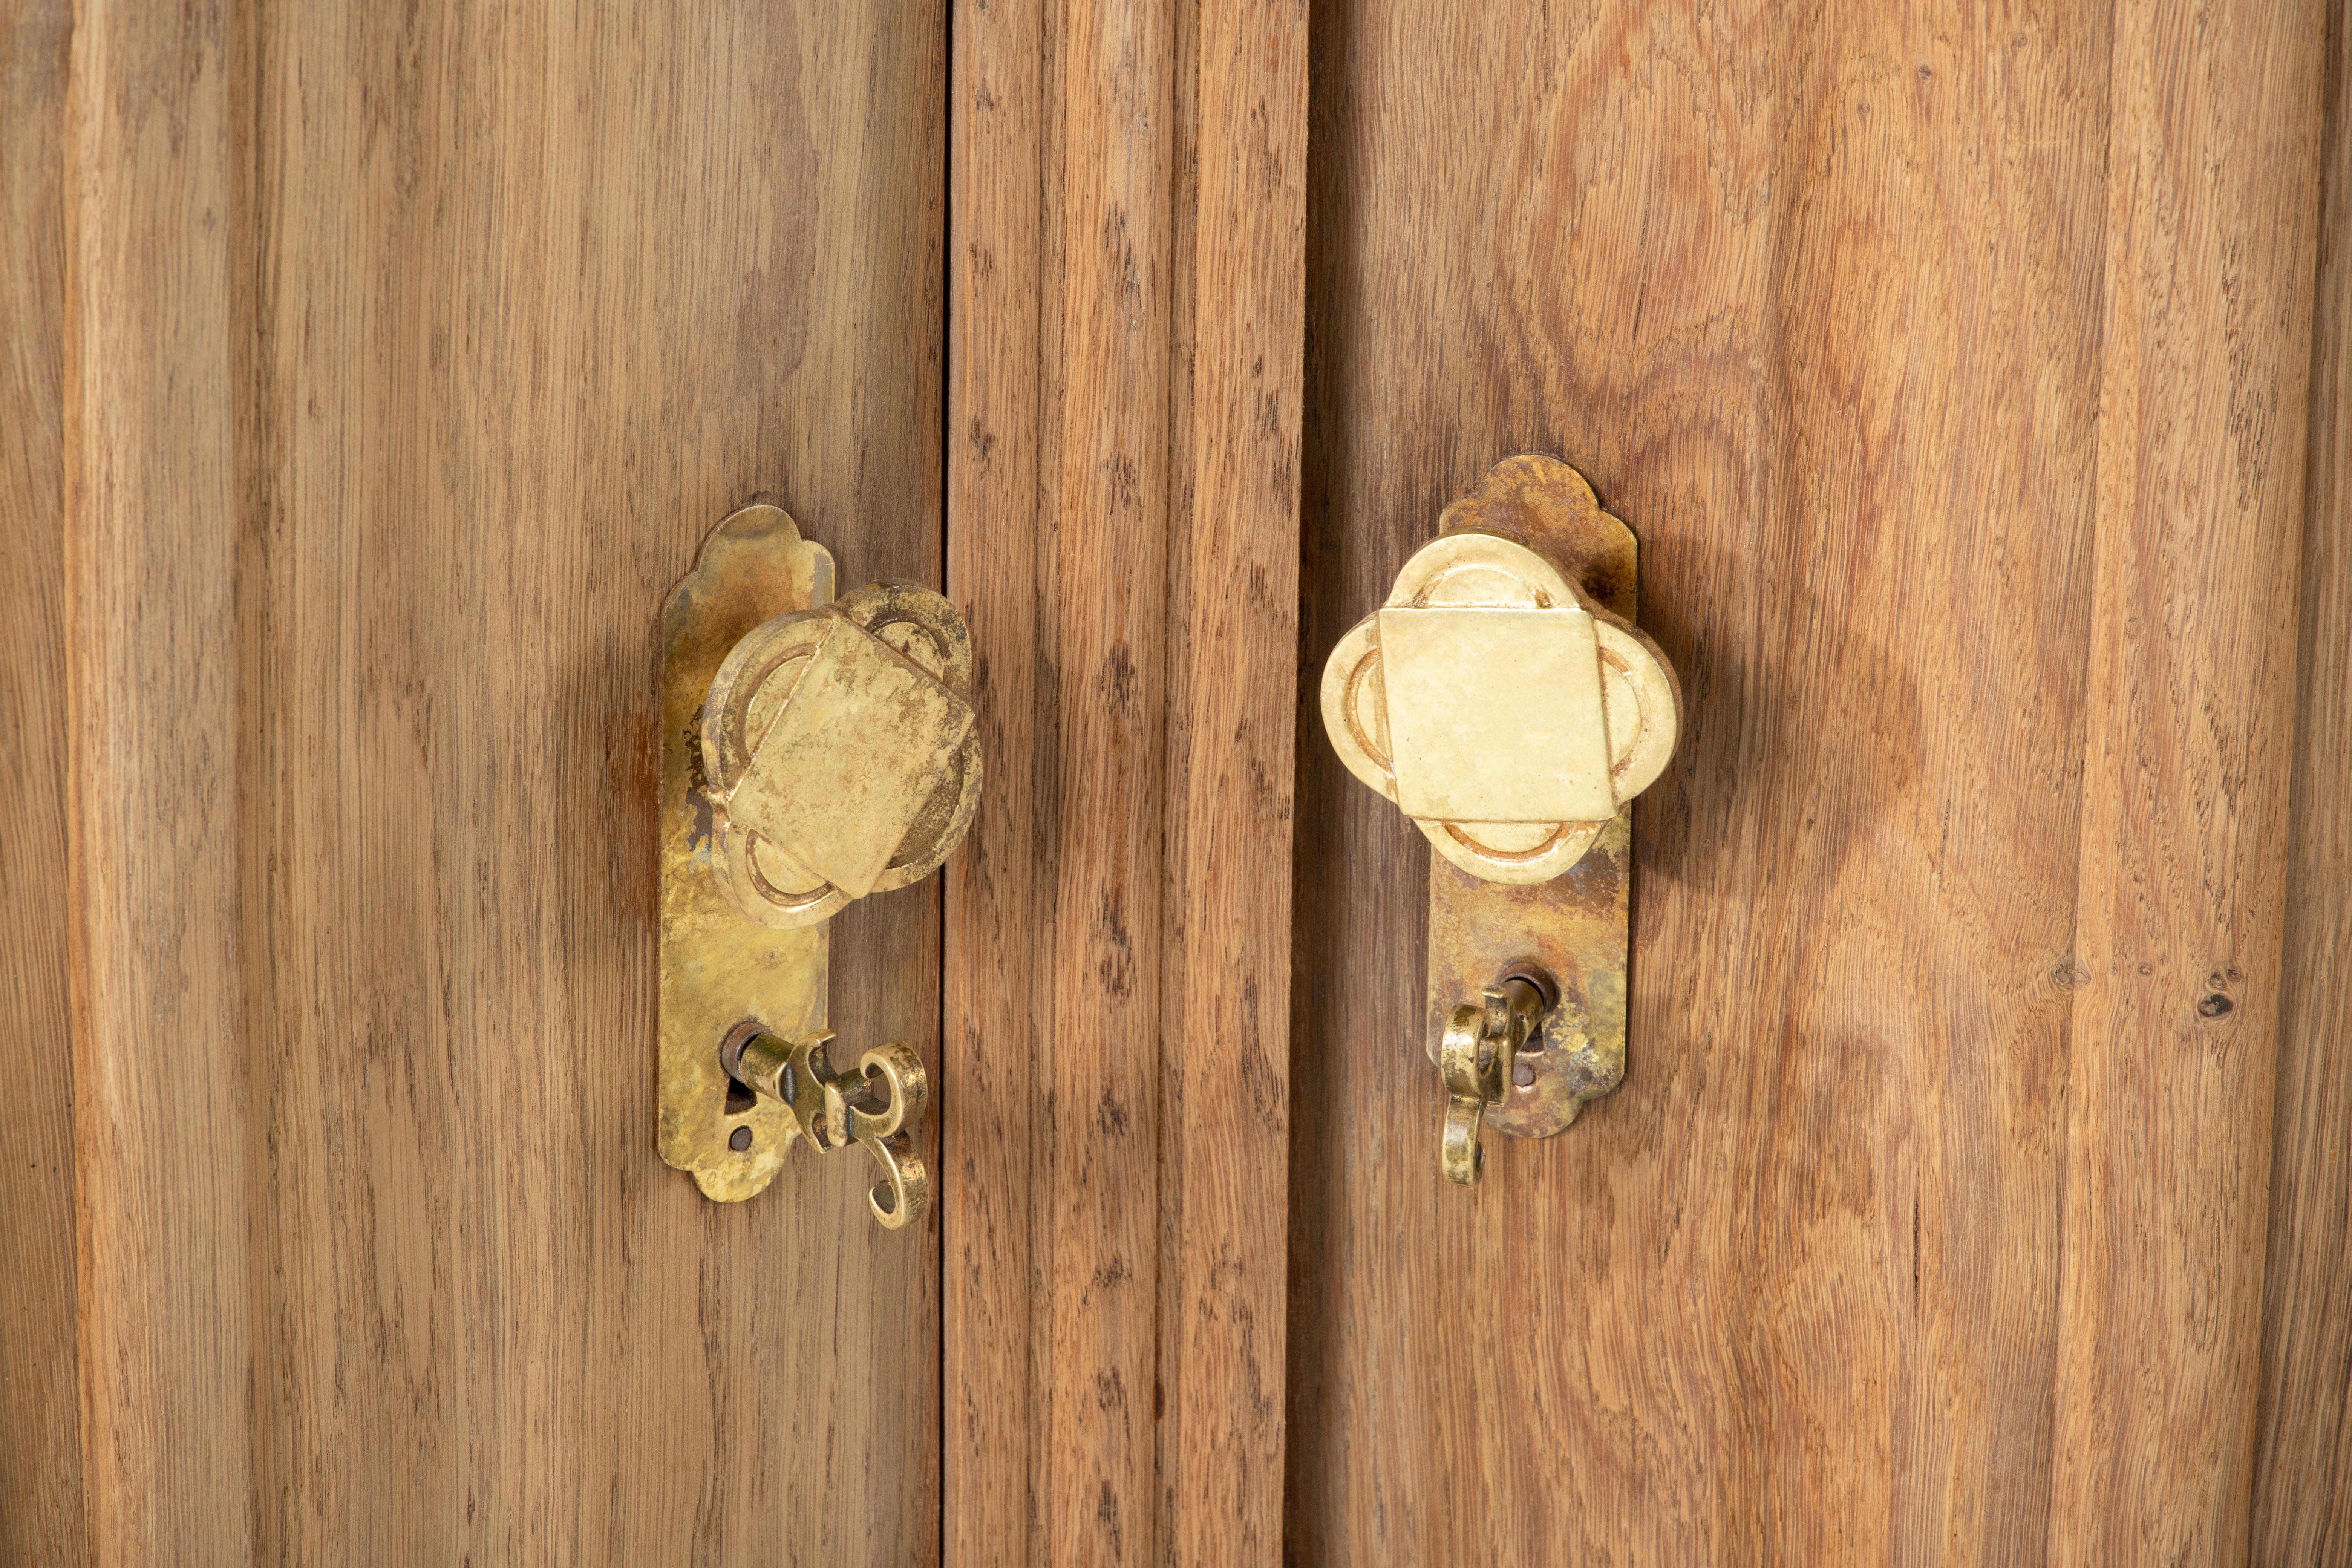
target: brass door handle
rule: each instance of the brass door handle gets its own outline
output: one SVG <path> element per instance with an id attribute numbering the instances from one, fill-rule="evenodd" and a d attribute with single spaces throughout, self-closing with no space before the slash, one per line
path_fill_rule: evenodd
<path id="1" fill-rule="evenodd" d="M 882 581 L 835 599 L 833 558 L 779 509 L 759 505 L 734 513 L 717 527 L 664 611 L 662 673 L 660 1153 L 716 1200 L 737 1201 L 762 1190 L 796 1139 L 819 1152 L 862 1146 L 882 1169 L 868 1205 L 884 1226 L 904 1227 L 929 1206 L 930 1182 L 906 1133 L 928 1102 L 928 1079 L 914 1051 L 898 1043 L 864 1053 L 857 1071 L 835 1073 L 828 1058 L 828 920 L 854 900 L 921 880 L 959 845 L 978 809 L 982 771 L 971 702 L 971 657 L 968 627 L 949 600 L 917 584 Z"/>
<path id="2" fill-rule="evenodd" d="M 949 600 L 918 584 L 877 582 L 828 605 L 779 614 L 738 639 L 713 679 L 702 709 L 701 751 L 712 817 L 712 856 L 721 889 L 740 912 L 761 923 L 787 928 L 820 923 L 859 897 L 911 884 L 933 871 L 962 838 L 977 809 L 982 772 L 970 702 L 971 659 L 968 629 Z"/>
<path id="3" fill-rule="evenodd" d="M 1632 857 L 1630 802 L 1664 774 L 1683 725 L 1679 685 L 1658 645 L 1634 627 L 1637 542 L 1571 467 L 1547 457 L 1507 458 L 1440 516 L 1438 535 L 1407 560 L 1385 602 L 1339 639 L 1327 660 L 1319 697 L 1333 751 L 1357 777 L 1399 806 L 1431 843 L 1427 1047 L 1447 1097 L 1440 1166 L 1449 1180 L 1468 1185 L 1483 1173 L 1482 1129 L 1536 1138 L 1556 1133 L 1622 1079 Z"/>
<path id="4" fill-rule="evenodd" d="M 1673 752 L 1679 727 L 1679 694 L 1670 667 L 1651 639 L 1603 607 L 1588 604 L 1562 568 L 1537 548 L 1504 533 L 1465 528 L 1442 534 L 1406 562 L 1384 606 L 1349 630 L 1328 658 L 1320 693 L 1324 721 L 1335 752 L 1357 777 L 1399 805 L 1444 857 L 1482 880 L 1520 885 L 1546 881 L 1575 865 L 1622 806 L 1654 782 Z"/>

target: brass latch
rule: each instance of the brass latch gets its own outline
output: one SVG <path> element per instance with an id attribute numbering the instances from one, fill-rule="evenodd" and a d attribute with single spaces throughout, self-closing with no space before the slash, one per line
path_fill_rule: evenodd
<path id="1" fill-rule="evenodd" d="M 1456 1005 L 1439 1044 L 1439 1069 L 1449 1100 L 1441 1136 L 1441 1169 L 1447 1179 L 1460 1184 L 1476 1184 L 1483 1173 L 1485 1154 L 1479 1132 L 1486 1110 L 1502 1104 L 1517 1076 L 1518 1056 L 1540 1028 L 1544 1016 L 1557 999 L 1557 989 L 1541 971 L 1525 970 L 1507 974 L 1484 991 L 1481 1003 Z"/>
<path id="2" fill-rule="evenodd" d="M 833 558 L 778 508 L 756 505 L 732 514 L 715 529 L 664 610 L 661 700 L 660 1155 L 717 1201 L 740 1201 L 765 1188 L 796 1138 L 820 1152 L 860 1144 L 885 1173 L 868 1201 L 883 1226 L 904 1226 L 929 1205 L 929 1177 L 906 1134 L 928 1096 L 922 1064 L 904 1044 L 865 1052 L 858 1073 L 835 1074 L 828 1059 L 828 919 L 858 897 L 912 884 L 933 871 L 961 841 L 977 809 L 982 773 L 971 704 L 971 657 L 967 626 L 946 598 L 917 584 L 876 582 L 835 600 Z"/>
<path id="3" fill-rule="evenodd" d="M 904 1129 L 919 1118 L 928 1101 L 928 1077 L 919 1058 L 903 1043 L 864 1053 L 858 1074 L 835 1074 L 828 1060 L 829 1030 L 794 1044 L 765 1033 L 755 1034 L 721 1058 L 731 1078 L 787 1109 L 800 1135 L 819 1152 L 862 1145 L 880 1168 L 885 1179 L 869 1190 L 868 1202 L 875 1218 L 887 1228 L 902 1228 L 929 1208 L 931 1189 L 925 1166 L 911 1152 Z"/>
<path id="4" fill-rule="evenodd" d="M 1661 776 L 1676 745 L 1682 712 L 1675 674 L 1654 642 L 1635 628 L 1636 542 L 1573 468 L 1548 457 L 1506 458 L 1440 517 L 1438 535 L 1406 562 L 1384 604 L 1339 639 L 1324 668 L 1320 705 L 1330 744 L 1351 773 L 1400 807 L 1431 843 L 1427 1044 L 1448 1096 L 1441 1168 L 1456 1183 L 1479 1179 L 1479 1130 L 1540 1138 L 1565 1130 L 1585 1102 L 1615 1088 L 1624 1073 L 1633 798 Z"/>

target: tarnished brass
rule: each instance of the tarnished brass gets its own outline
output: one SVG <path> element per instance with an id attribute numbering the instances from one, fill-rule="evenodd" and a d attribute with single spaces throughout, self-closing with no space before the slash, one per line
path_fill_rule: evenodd
<path id="1" fill-rule="evenodd" d="M 722 890 L 747 917 L 785 929 L 818 923 L 867 892 L 907 886 L 934 870 L 961 837 L 977 808 L 982 772 L 969 700 L 971 656 L 968 632 L 947 600 L 915 584 L 883 583 L 855 590 L 837 604 L 780 614 L 740 638 L 715 675 L 703 708 L 702 749 L 713 822 L 714 859 Z"/>
<path id="2" fill-rule="evenodd" d="M 1536 969 L 1552 977 L 1559 991 L 1538 1037 L 1517 1055 L 1515 1073 L 1503 1099 L 1486 1110 L 1486 1125 L 1514 1137 L 1544 1137 L 1566 1129 L 1587 1102 L 1616 1088 L 1625 1073 L 1627 1032 L 1626 975 L 1630 917 L 1631 808 L 1603 826 L 1593 847 L 1570 870 L 1545 884 L 1516 886 L 1478 881 L 1434 857 L 1430 867 L 1427 1036 L 1434 1057 L 1454 1005 L 1502 972 Z"/>
<path id="3" fill-rule="evenodd" d="M 1547 1005 L 1540 973 L 1524 971 L 1507 973 L 1484 990 L 1481 1003 L 1455 1005 L 1439 1043 L 1439 1073 L 1449 1100 L 1442 1130 L 1440 1164 L 1446 1179 L 1458 1184 L 1475 1184 L 1483 1174 L 1485 1154 L 1480 1137 L 1481 1121 L 1487 1110 L 1501 1103 L 1513 1079 L 1517 1057 L 1543 1019 Z"/>
<path id="4" fill-rule="evenodd" d="M 887 1174 L 870 1200 L 878 1219 L 896 1229 L 928 1206 L 929 1179 L 900 1130 L 920 1113 L 927 1089 L 920 1062 L 901 1044 L 865 1054 L 861 1074 L 835 1077 L 826 1066 L 829 917 L 856 897 L 912 883 L 934 869 L 961 840 L 976 810 L 982 774 L 969 700 L 971 665 L 968 630 L 947 600 L 913 584 L 874 583 L 833 602 L 834 562 L 778 508 L 755 505 L 722 521 L 664 609 L 661 706 L 659 1152 L 716 1201 L 741 1201 L 767 1186 L 793 1138 L 810 1136 L 820 1150 L 863 1143 Z M 793 1074 L 794 1094 L 740 1075 L 771 1055 Z"/>
<path id="5" fill-rule="evenodd" d="M 887 1228 L 903 1228 L 930 1205 L 929 1178 L 903 1130 L 919 1118 L 928 1101 L 928 1075 L 913 1050 L 899 1043 L 865 1053 L 857 1074 L 835 1074 L 828 1062 L 829 1030 L 795 1043 L 762 1033 L 741 1045 L 734 1076 L 761 1096 L 787 1107 L 800 1134 L 820 1152 L 861 1144 L 881 1168 L 885 1178 L 869 1191 L 869 1205 L 876 1219 Z"/>
<path id="6" fill-rule="evenodd" d="M 1575 469 L 1547 457 L 1508 458 L 1440 516 L 1440 536 L 1411 559 L 1385 605 L 1342 637 L 1327 664 L 1321 697 L 1327 731 L 1349 769 L 1411 815 L 1431 843 L 1427 1042 L 1449 1092 L 1444 1169 L 1453 1181 L 1476 1180 L 1478 1131 L 1541 1138 L 1565 1130 L 1586 1102 L 1617 1087 L 1625 1073 L 1633 797 L 1663 773 L 1680 730 L 1680 698 L 1672 669 L 1653 642 L 1634 628 L 1638 547 L 1630 529 L 1605 511 Z M 1458 1083 L 1476 1058 L 1447 1053 L 1465 1025 L 1464 997 L 1488 994 L 1510 973 L 1546 976 L 1546 1006 L 1532 1036 L 1478 1034 L 1486 1052 L 1474 1115 Z"/>
<path id="7" fill-rule="evenodd" d="M 803 541 L 792 519 L 773 507 L 752 507 L 731 515 L 706 540 L 695 570 L 680 582 L 665 607 L 660 684 L 661 789 L 658 851 L 659 935 L 659 1153 L 669 1165 L 691 1173 L 706 1197 L 736 1202 L 753 1196 L 772 1180 L 797 1130 L 787 1110 L 743 1091 L 730 1097 L 719 1047 L 740 1025 L 801 1038 L 825 1026 L 829 947 L 823 926 L 782 929 L 748 920 L 720 888 L 712 850 L 712 820 L 702 752 L 703 703 L 720 666 L 739 639 L 782 611 L 814 607 L 834 596 L 834 562 L 822 546 Z"/>

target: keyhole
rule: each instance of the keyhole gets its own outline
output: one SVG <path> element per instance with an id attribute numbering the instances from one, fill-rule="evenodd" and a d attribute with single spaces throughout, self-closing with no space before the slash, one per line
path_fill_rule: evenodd
<path id="1" fill-rule="evenodd" d="M 726 1078 L 723 1114 L 730 1116 L 742 1115 L 757 1106 L 757 1094 L 736 1077 L 744 1047 L 762 1030 L 756 1019 L 745 1019 L 729 1031 L 720 1043 L 719 1049 L 719 1062 Z"/>

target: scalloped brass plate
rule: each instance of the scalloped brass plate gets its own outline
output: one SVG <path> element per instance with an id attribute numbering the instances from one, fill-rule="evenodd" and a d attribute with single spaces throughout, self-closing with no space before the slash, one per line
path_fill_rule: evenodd
<path id="1" fill-rule="evenodd" d="M 723 661 L 745 635 L 785 612 L 817 608 L 834 597 L 834 562 L 823 546 L 803 539 L 793 519 L 773 506 L 752 506 L 724 519 L 706 540 L 694 570 L 677 585 L 664 609 L 658 698 L 660 714 L 658 1150 L 666 1163 L 689 1173 L 708 1198 L 733 1203 L 756 1195 L 775 1177 L 799 1129 L 787 1105 L 735 1089 L 721 1064 L 721 1045 L 755 1031 L 802 1041 L 827 1027 L 828 929 L 823 922 L 786 929 L 749 920 L 723 892 L 714 860 L 714 816 L 704 759 L 704 703 Z"/>
<path id="2" fill-rule="evenodd" d="M 1455 1006 L 1476 1001 L 1498 973 L 1530 965 L 1546 972 L 1559 986 L 1559 999 L 1544 1017 L 1539 1034 L 1517 1054 L 1515 1080 L 1485 1116 L 1486 1127 L 1514 1137 L 1547 1137 L 1567 1129 L 1586 1102 L 1616 1088 L 1625 1073 L 1633 807 L 1630 801 L 1601 826 L 1569 869 L 1540 882 L 1516 885 L 1473 876 L 1441 853 L 1431 856 L 1426 1038 L 1432 1062 L 1441 1062 L 1441 1044 Z M 1554 563 L 1586 600 L 1631 626 L 1637 601 L 1637 543 L 1624 522 L 1602 510 L 1589 485 L 1571 467 L 1546 457 L 1522 456 L 1505 460 L 1441 515 L 1440 534 L 1474 531 L 1518 541 Z"/>

